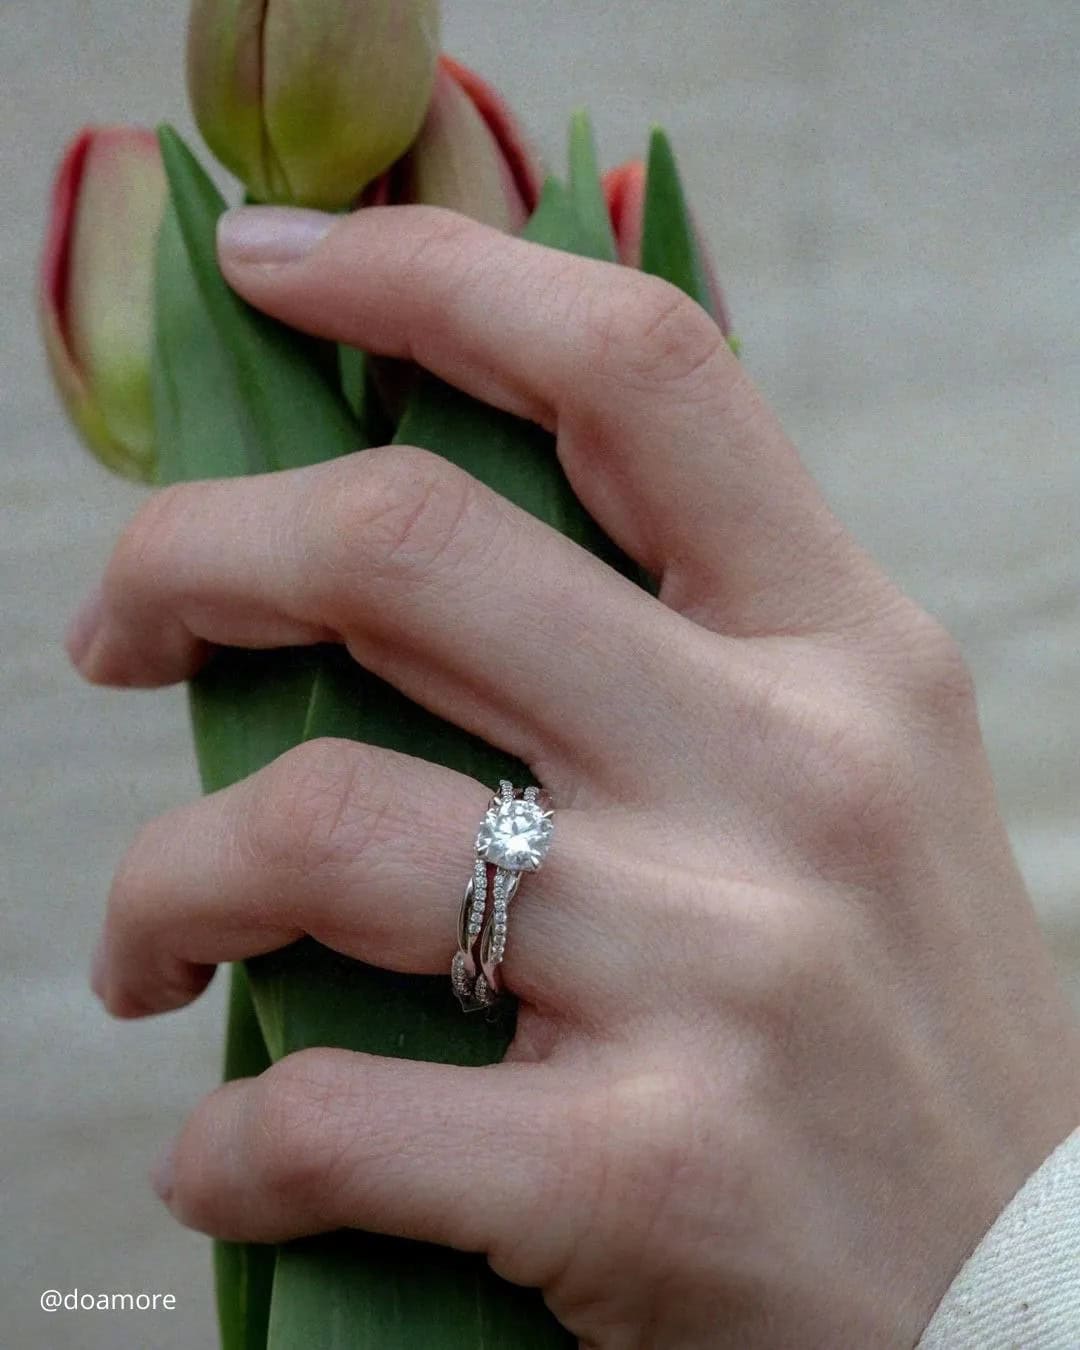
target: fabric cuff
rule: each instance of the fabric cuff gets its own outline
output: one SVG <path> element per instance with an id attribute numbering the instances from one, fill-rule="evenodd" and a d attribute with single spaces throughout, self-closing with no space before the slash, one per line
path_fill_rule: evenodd
<path id="1" fill-rule="evenodd" d="M 1080 1128 L 1056 1149 L 1014 1197 L 957 1275 L 920 1340 L 917 1350 L 1064 1350 L 1080 1348 Z"/>

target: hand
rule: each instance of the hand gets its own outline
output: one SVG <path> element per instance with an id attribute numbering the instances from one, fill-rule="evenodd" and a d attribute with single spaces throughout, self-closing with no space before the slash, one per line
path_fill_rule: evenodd
<path id="1" fill-rule="evenodd" d="M 884 576 L 831 515 L 790 445 L 706 314 L 663 282 L 501 236 L 448 213 L 405 207 L 333 221 L 303 213 L 247 212 L 226 221 L 220 257 L 231 284 L 253 304 L 304 330 L 421 363 L 474 395 L 557 431 L 560 459 L 581 500 L 615 540 L 662 581 L 657 600 L 438 457 L 412 448 L 380 448 L 299 472 L 170 488 L 149 501 L 119 543 L 98 598 L 74 627 L 69 648 L 90 681 L 155 686 L 191 677 L 214 644 L 267 647 L 334 640 L 412 698 L 525 760 L 560 809 L 551 857 L 516 900 L 505 977 L 521 1001 L 518 1033 L 504 1065 L 473 1070 L 310 1050 L 215 1092 L 189 1118 L 160 1184 L 179 1220 L 220 1237 L 271 1242 L 348 1224 L 484 1252 L 507 1280 L 542 1288 L 553 1311 L 586 1347 L 648 1347 L 911 1347 L 964 1258 L 1025 1179 L 1080 1120 L 1080 1037 L 1058 987 L 997 812 L 968 673 L 952 639 Z M 200 993 L 215 965 L 275 949 L 307 933 L 344 953 L 400 971 L 446 971 L 473 837 L 493 786 L 372 746 L 315 741 L 234 787 L 173 812 L 143 830 L 116 876 L 95 987 L 118 1017 L 175 1009 Z"/>

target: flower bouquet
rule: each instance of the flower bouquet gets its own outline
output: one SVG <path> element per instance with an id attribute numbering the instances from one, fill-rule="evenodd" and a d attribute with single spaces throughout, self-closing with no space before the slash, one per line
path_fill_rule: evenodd
<path id="1" fill-rule="evenodd" d="M 418 368 L 307 338 L 250 309 L 224 282 L 215 259 L 215 226 L 227 204 L 196 156 L 175 131 L 165 125 L 156 132 L 130 127 L 86 128 L 71 142 L 57 174 L 41 272 L 40 317 L 53 375 L 76 427 L 102 464 L 149 484 L 282 470 L 391 442 L 421 446 L 441 454 L 648 587 L 651 581 L 618 552 L 574 498 L 546 431 L 467 397 Z M 210 150 L 239 180 L 247 199 L 347 211 L 413 203 L 448 208 L 547 246 L 646 270 L 680 287 L 709 310 L 733 343 L 723 301 L 683 194 L 674 155 L 664 132 L 653 130 L 647 159 L 601 174 L 588 117 L 572 116 L 566 176 L 546 175 L 506 104 L 480 77 L 439 51 L 438 0 L 193 0 L 187 55 L 189 89 L 197 122 Z M 547 1347 L 572 1343 L 535 1294 L 501 1282 L 481 1256 L 344 1231 L 275 1248 L 218 1242 L 214 1264 L 224 1350 Z M 411 703 L 332 645 L 267 652 L 220 651 L 189 687 L 195 744 L 203 786 L 211 792 L 245 777 L 303 740 L 334 735 L 398 749 L 490 782 L 522 775 L 506 755 Z M 226 1078 L 254 1075 L 295 1050 L 320 1045 L 458 1064 L 497 1062 L 513 1034 L 512 1018 L 465 1022 L 444 979 L 397 975 L 346 959 L 308 940 L 232 969 L 225 1057 Z"/>

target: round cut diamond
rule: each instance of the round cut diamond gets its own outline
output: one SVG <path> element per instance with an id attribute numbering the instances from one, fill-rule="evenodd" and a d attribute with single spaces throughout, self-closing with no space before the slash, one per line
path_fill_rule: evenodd
<path id="1" fill-rule="evenodd" d="M 488 861 L 498 867 L 514 871 L 536 870 L 547 854 L 554 828 L 553 812 L 538 803 L 517 799 L 509 801 L 501 800 L 491 804 L 477 837 L 477 851 Z"/>

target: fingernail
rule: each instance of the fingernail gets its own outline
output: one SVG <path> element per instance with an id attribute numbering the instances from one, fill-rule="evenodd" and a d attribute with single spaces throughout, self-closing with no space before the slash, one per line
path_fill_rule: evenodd
<path id="1" fill-rule="evenodd" d="M 91 964 L 90 987 L 98 998 L 103 1000 L 105 995 L 105 950 L 104 935 L 99 938 L 93 954 Z"/>
<path id="2" fill-rule="evenodd" d="M 104 607 L 103 593 L 99 588 L 86 598 L 71 621 L 67 632 L 65 646 L 72 661 L 77 667 L 81 665 L 100 626 Z"/>
<path id="3" fill-rule="evenodd" d="M 230 209 L 219 218 L 217 229 L 218 257 L 223 261 L 260 264 L 285 264 L 301 260 L 325 237 L 337 219 L 334 215 L 308 209 L 276 206 L 254 206 Z"/>
<path id="4" fill-rule="evenodd" d="M 151 1185 L 158 1196 L 166 1205 L 170 1202 L 175 1182 L 175 1141 L 171 1141 L 160 1153 L 150 1173 Z"/>

